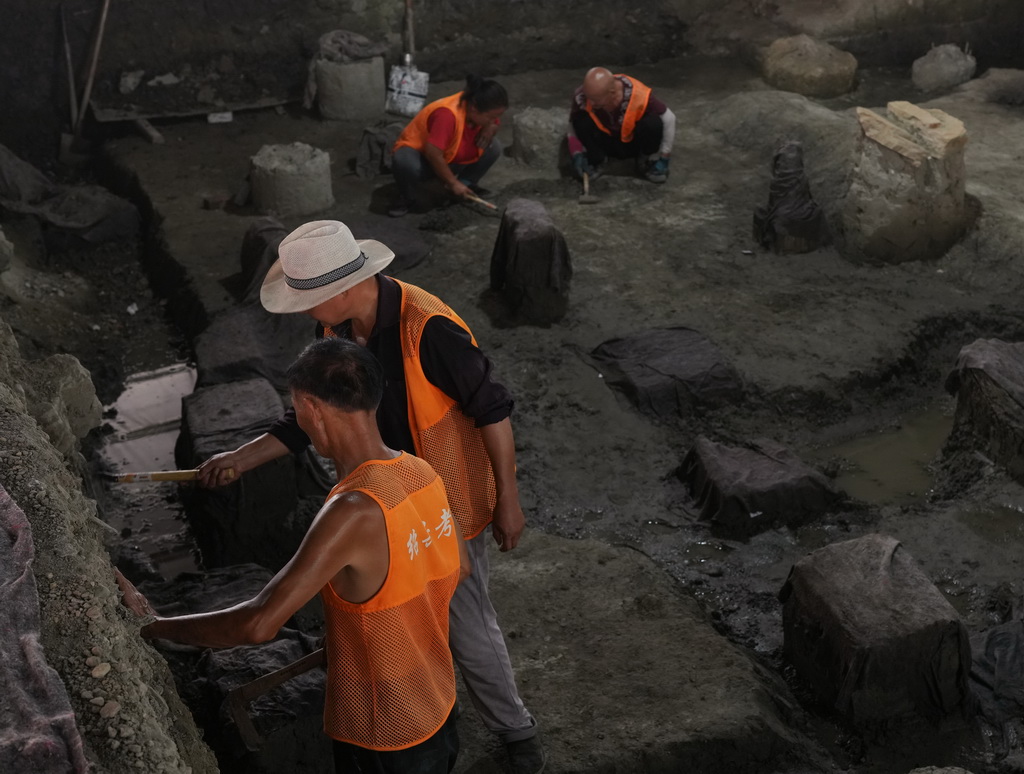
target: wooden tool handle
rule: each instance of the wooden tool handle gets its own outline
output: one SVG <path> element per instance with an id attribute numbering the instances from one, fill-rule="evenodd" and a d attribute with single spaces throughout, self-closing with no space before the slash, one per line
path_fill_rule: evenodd
<path id="1" fill-rule="evenodd" d="M 160 481 L 194 481 L 198 476 L 198 469 L 184 470 L 141 472 L 119 474 L 115 476 L 115 481 L 119 483 L 130 483 Z"/>
<path id="2" fill-rule="evenodd" d="M 249 702 L 285 682 L 326 663 L 325 650 L 321 648 L 282 668 L 253 680 L 230 691 L 228 695 L 235 695 L 239 697 L 238 701 Z"/>
<path id="3" fill-rule="evenodd" d="M 587 172 L 583 172 L 583 195 L 588 197 L 589 193 L 589 175 Z"/>
<path id="4" fill-rule="evenodd" d="M 497 210 L 496 205 L 481 198 L 471 193 L 465 193 L 464 197 L 472 201 L 483 205 L 491 209 Z"/>

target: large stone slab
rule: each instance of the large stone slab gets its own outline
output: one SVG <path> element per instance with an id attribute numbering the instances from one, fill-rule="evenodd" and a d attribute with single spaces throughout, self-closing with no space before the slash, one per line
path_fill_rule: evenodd
<path id="1" fill-rule="evenodd" d="M 314 464 L 308 455 L 286 455 L 242 474 L 235 483 L 213 490 L 192 487 L 186 493 L 187 514 L 206 567 L 254 562 L 275 570 L 290 559 L 323 501 L 326 490 L 308 470 Z M 270 383 L 263 379 L 248 380 L 202 388 L 183 399 L 182 431 L 176 452 L 179 465 L 190 469 L 217 453 L 232 450 L 265 432 L 284 411 L 281 399 Z"/>
<path id="2" fill-rule="evenodd" d="M 855 84 L 857 61 L 854 56 L 831 45 L 804 34 L 778 39 L 769 46 L 762 59 L 762 73 L 765 80 L 775 88 L 816 97 L 834 97 L 850 91 Z"/>
<path id="3" fill-rule="evenodd" d="M 734 537 L 745 537 L 779 525 L 796 526 L 822 514 L 843 498 L 822 472 L 807 465 L 782 445 L 763 438 L 744 446 L 732 446 L 714 442 L 702 435 L 687 454 L 677 474 L 687 484 L 700 510 L 701 518 L 710 522 L 716 531 Z"/>
<path id="4" fill-rule="evenodd" d="M 640 411 L 662 419 L 671 419 L 688 416 L 696 410 L 719 407 L 742 400 L 743 384 L 740 376 L 718 347 L 700 332 L 684 327 L 651 330 L 622 339 L 613 339 L 601 344 L 591 354 L 601 368 L 603 377 L 608 385 L 623 392 Z"/>
<path id="5" fill-rule="evenodd" d="M 556 172 L 567 154 L 566 137 L 568 126 L 568 110 L 562 107 L 550 108 L 545 109 L 531 106 L 513 115 L 513 143 L 511 151 L 513 158 L 531 167 Z"/>
<path id="6" fill-rule="evenodd" d="M 950 89 L 971 79 L 974 75 L 977 66 L 975 58 L 955 44 L 944 44 L 931 48 L 927 54 L 915 60 L 912 66 L 912 80 L 916 88 L 926 92 Z"/>
<path id="7" fill-rule="evenodd" d="M 250 176 L 253 202 L 260 212 L 280 216 L 303 215 L 319 212 L 334 204 L 329 153 L 301 142 L 295 142 L 290 144 L 265 145 L 252 157 Z"/>
<path id="8" fill-rule="evenodd" d="M 938 725 L 962 723 L 968 712 L 970 696 L 967 680 L 972 659 L 966 630 L 954 609 L 896 538 L 874 534 L 820 548 L 795 564 L 779 596 L 783 604 L 784 654 L 817 697 L 858 724 L 924 718 Z"/>
<path id="9" fill-rule="evenodd" d="M 317 86 L 317 102 L 321 117 L 330 120 L 357 120 L 378 118 L 384 109 L 385 78 L 383 57 L 376 56 L 368 59 L 345 62 L 336 62 L 321 58 L 315 64 L 315 74 Z"/>
<path id="10" fill-rule="evenodd" d="M 568 298 L 573 270 L 571 259 L 565 239 L 542 204 L 528 199 L 518 198 L 510 201 L 504 211 L 491 258 L 491 289 L 501 293 L 513 317 L 520 322 L 547 326 L 558 321 L 564 316 L 568 308 Z"/>
<path id="11" fill-rule="evenodd" d="M 1001 466 L 1017 481 L 1024 483 L 1024 343 L 980 339 L 960 349 L 955 367 L 946 379 L 946 390 L 957 397 L 957 406 L 950 438 L 953 443 L 970 444 Z"/>
<path id="12" fill-rule="evenodd" d="M 767 206 L 756 208 L 753 220 L 753 235 L 756 242 L 778 254 L 809 252 L 830 242 L 830 233 L 823 211 L 812 198 L 809 183 L 804 171 L 802 143 L 794 140 L 788 140 L 780 144 L 773 156 L 772 163 L 772 175 Z"/>
<path id="13" fill-rule="evenodd" d="M 969 214 L 965 197 L 966 172 L 963 158 L 968 136 L 962 122 L 939 109 L 924 109 L 907 102 L 890 102 L 885 117 L 864 108 L 856 109 L 862 133 L 841 216 L 843 238 L 839 245 L 844 256 L 857 260 L 890 263 L 940 258 L 962 236 L 969 224 Z"/>
<path id="14" fill-rule="evenodd" d="M 197 383 L 199 387 L 258 378 L 264 378 L 280 391 L 285 390 L 285 372 L 298 355 L 313 339 L 314 324 L 308 316 L 299 314 L 276 315 L 267 312 L 257 303 L 250 303 L 227 310 L 218 315 L 196 340 Z"/>

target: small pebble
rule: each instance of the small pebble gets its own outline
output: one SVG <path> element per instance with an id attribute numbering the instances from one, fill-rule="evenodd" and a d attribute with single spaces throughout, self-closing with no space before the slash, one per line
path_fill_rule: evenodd
<path id="1" fill-rule="evenodd" d="M 101 650 L 99 646 L 92 646 L 91 651 L 92 655 L 100 656 L 102 651 Z"/>
<path id="2" fill-rule="evenodd" d="M 91 705 L 100 706 L 104 705 L 105 701 L 104 697 L 95 697 L 90 700 Z"/>
<path id="3" fill-rule="evenodd" d="M 110 742 L 110 745 L 111 749 L 116 750 L 119 748 L 121 743 L 117 740 L 115 739 Z"/>
<path id="4" fill-rule="evenodd" d="M 105 677 L 111 671 L 111 665 L 106 662 L 102 662 L 92 669 L 91 674 L 92 677 L 98 679 Z"/>
<path id="5" fill-rule="evenodd" d="M 121 707 L 121 705 L 115 700 L 108 700 L 101 708 L 99 713 L 101 717 L 109 719 L 117 715 Z M 113 727 L 111 727 L 111 731 L 113 734 Z"/>
<path id="6" fill-rule="evenodd" d="M 89 690 L 85 689 L 80 692 L 80 697 L 87 700 L 93 698 L 93 693 Z"/>
<path id="7" fill-rule="evenodd" d="M 107 731 L 108 737 L 113 738 L 117 737 L 117 729 L 112 725 L 107 726 Z M 102 709 L 101 714 L 102 716 Z"/>
<path id="8" fill-rule="evenodd" d="M 102 661 L 99 657 L 94 655 L 90 655 L 90 656 L 86 658 L 86 665 L 91 668 L 97 666 Z"/>
<path id="9" fill-rule="evenodd" d="M 126 724 L 119 727 L 119 733 L 122 738 L 129 738 L 135 735 L 134 729 L 130 726 Z"/>
<path id="10" fill-rule="evenodd" d="M 85 613 L 88 618 L 93 619 L 99 618 L 101 615 L 101 610 L 99 606 L 94 605 L 89 607 Z"/>

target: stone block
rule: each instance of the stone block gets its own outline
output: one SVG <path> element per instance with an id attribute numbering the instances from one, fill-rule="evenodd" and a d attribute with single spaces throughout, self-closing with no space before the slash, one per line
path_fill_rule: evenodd
<path id="1" fill-rule="evenodd" d="M 262 377 L 280 392 L 286 391 L 285 372 L 294 360 L 313 339 L 315 323 L 305 314 L 276 315 L 265 311 L 257 302 L 234 307 L 218 315 L 196 340 L 195 346 L 198 376 L 197 383 L 200 387 Z"/>
<path id="2" fill-rule="evenodd" d="M 549 325 L 561 319 L 567 311 L 572 271 L 571 259 L 563 234 L 554 224 L 546 210 L 539 202 L 525 199 L 512 199 L 505 209 L 491 259 L 491 289 L 501 293 L 517 321 L 540 325 Z"/>
<path id="3" fill-rule="evenodd" d="M 835 97 L 850 91 L 854 86 L 858 63 L 853 55 L 807 35 L 802 34 L 775 40 L 768 48 L 762 59 L 762 74 L 766 82 L 778 89 L 815 97 Z"/>
<path id="4" fill-rule="evenodd" d="M 811 196 L 810 185 L 804 172 L 802 144 L 796 141 L 786 141 L 780 145 L 773 156 L 772 171 L 768 204 L 755 210 L 753 221 L 753 235 L 756 242 L 778 254 L 802 253 L 811 251 L 830 242 L 830 235 L 824 213 Z"/>
<path id="5" fill-rule="evenodd" d="M 250 177 L 253 201 L 260 212 L 279 216 L 304 215 L 322 211 L 334 203 L 331 178 L 330 158 L 327 152 L 299 142 L 286 145 L 264 145 L 252 159 Z"/>
<path id="6" fill-rule="evenodd" d="M 954 44 L 946 44 L 932 47 L 928 53 L 914 61 L 912 65 L 912 79 L 915 87 L 922 91 L 928 92 L 949 89 L 966 82 L 974 76 L 977 65 L 974 57 Z"/>
<path id="7" fill-rule="evenodd" d="M 513 138 L 512 155 L 516 160 L 535 168 L 548 170 L 554 172 L 567 160 L 566 135 L 568 128 L 568 111 L 564 108 L 543 109 L 534 107 L 528 107 L 513 116 Z"/>
<path id="8" fill-rule="evenodd" d="M 286 455 L 240 475 L 235 483 L 213 490 L 192 487 L 185 491 L 187 514 L 202 555 L 204 566 L 209 568 L 252 561 L 276 571 L 292 556 L 313 517 L 323 502 L 322 494 L 308 491 L 304 483 L 308 478 L 303 469 L 305 455 Z M 181 467 L 192 468 L 217 453 L 230 451 L 262 434 L 283 412 L 282 399 L 264 378 L 243 381 L 201 388 L 183 399 L 182 429 L 176 450 L 176 460 Z"/>
<path id="9" fill-rule="evenodd" d="M 966 630 L 955 611 L 899 541 L 891 537 L 875 534 L 852 540 L 831 544 L 803 558 L 793 566 L 779 597 L 783 603 L 784 655 L 821 702 L 834 708 L 858 725 L 924 718 L 939 726 L 960 724 L 966 716 L 970 702 L 968 679 L 972 657 Z"/>
<path id="10" fill-rule="evenodd" d="M 957 450 L 949 444 L 974 447 L 966 451 L 979 451 L 1002 468 L 1018 482 L 1024 483 L 1024 344 L 982 339 L 965 346 L 960 350 L 955 367 L 946 380 L 946 390 L 957 397 L 957 405 L 947 453 Z"/>
<path id="11" fill-rule="evenodd" d="M 701 518 L 711 523 L 714 532 L 732 537 L 743 538 L 781 525 L 797 526 L 823 514 L 843 498 L 821 471 L 807 465 L 790 451 L 774 441 L 761 439 L 744 446 L 728 446 L 700 436 L 684 459 L 676 474 L 688 487 L 700 510 Z"/>
<path id="12" fill-rule="evenodd" d="M 248 302 L 258 302 L 260 289 L 264 278 L 278 256 L 277 248 L 289 231 L 279 220 L 269 217 L 256 218 L 251 224 L 243 237 L 239 258 L 240 266 L 240 275 L 238 279 L 239 291 L 236 295 L 242 300 Z"/>
<path id="13" fill-rule="evenodd" d="M 647 331 L 628 337 L 606 341 L 592 351 L 592 356 L 601 369 L 606 384 L 623 392 L 640 411 L 658 418 L 670 420 L 689 416 L 698 410 L 723 406 L 742 400 L 744 391 L 740 376 L 718 347 L 700 332 L 683 327 Z"/>
<path id="14" fill-rule="evenodd" d="M 844 255 L 855 260 L 889 263 L 940 258 L 961 237 L 968 227 L 970 214 L 966 205 L 964 152 L 968 137 L 961 121 L 938 109 L 924 109 L 906 102 L 893 102 L 888 104 L 886 118 L 862 107 L 856 110 L 861 129 L 856 159 L 840 215 L 842 230 L 840 248 Z"/>
<path id="15" fill-rule="evenodd" d="M 371 58 L 346 62 L 338 62 L 321 59 L 316 62 L 317 103 L 321 117 L 330 120 L 362 120 L 379 118 L 384 109 L 385 85 L 383 56 L 376 56 Z"/>

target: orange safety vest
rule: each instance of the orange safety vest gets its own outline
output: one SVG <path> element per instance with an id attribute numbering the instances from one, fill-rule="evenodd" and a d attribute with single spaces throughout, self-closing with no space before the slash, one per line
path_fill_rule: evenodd
<path id="1" fill-rule="evenodd" d="M 495 483 L 491 461 L 484 446 L 481 432 L 473 420 L 462 411 L 458 403 L 430 382 L 425 375 L 419 358 L 420 344 L 425 323 L 433 316 L 444 316 L 468 332 L 474 346 L 476 341 L 465 322 L 438 298 L 415 286 L 396 280 L 402 292 L 401 313 L 401 335 L 406 383 L 409 421 L 417 455 L 426 460 L 443 480 L 452 510 L 462 530 L 463 538 L 468 540 L 479 534 L 492 519 L 496 501 Z"/>
<path id="2" fill-rule="evenodd" d="M 647 107 L 652 90 L 635 78 L 615 73 L 616 78 L 628 78 L 632 85 L 632 92 L 625 113 L 621 130 L 621 141 L 627 143 L 632 141 L 636 124 L 643 115 Z M 596 126 L 605 133 L 610 135 L 611 131 L 601 123 L 594 111 L 591 102 L 587 98 L 586 103 L 586 109 Z"/>
<path id="3" fill-rule="evenodd" d="M 454 114 L 456 123 L 455 131 L 448 145 L 444 150 L 444 161 L 450 164 L 459 150 L 466 122 L 466 110 L 462 100 L 463 91 L 453 95 L 434 101 L 423 108 L 410 122 L 401 133 L 393 148 L 396 152 L 400 147 L 409 146 L 422 153 L 428 141 L 429 134 L 428 123 L 430 115 L 439 108 L 447 108 Z M 484 148 L 477 148 L 475 158 L 461 163 L 469 164 L 474 163 L 483 155 Z"/>
<path id="4" fill-rule="evenodd" d="M 466 323 L 438 298 L 415 286 L 390 278 L 398 284 L 401 292 L 400 332 L 406 387 L 408 420 L 416 455 L 427 461 L 443 481 L 451 508 L 466 540 L 476 537 L 492 520 L 496 501 L 496 486 L 490 458 L 483 443 L 482 435 L 474 420 L 463 413 L 458 403 L 429 381 L 425 375 L 419 358 L 420 344 L 425 323 L 433 316 L 443 316 L 454 322 L 468 333 L 474 346 L 476 341 Z M 324 326 L 324 337 L 336 336 L 332 328 Z"/>
<path id="5" fill-rule="evenodd" d="M 359 491 L 374 499 L 383 511 L 388 536 L 389 566 L 385 582 L 370 600 L 360 603 L 347 602 L 337 595 L 330 583 L 321 591 L 326 623 L 327 681 L 324 716 L 324 733 L 339 741 L 378 751 L 401 750 L 426 741 L 441 728 L 454 706 L 456 694 L 452 657 L 448 644 L 450 601 L 459 580 L 460 564 L 457 536 L 441 480 L 424 461 L 405 453 L 391 460 L 372 460 L 361 465 L 333 488 L 326 501 L 342 493 Z"/>

